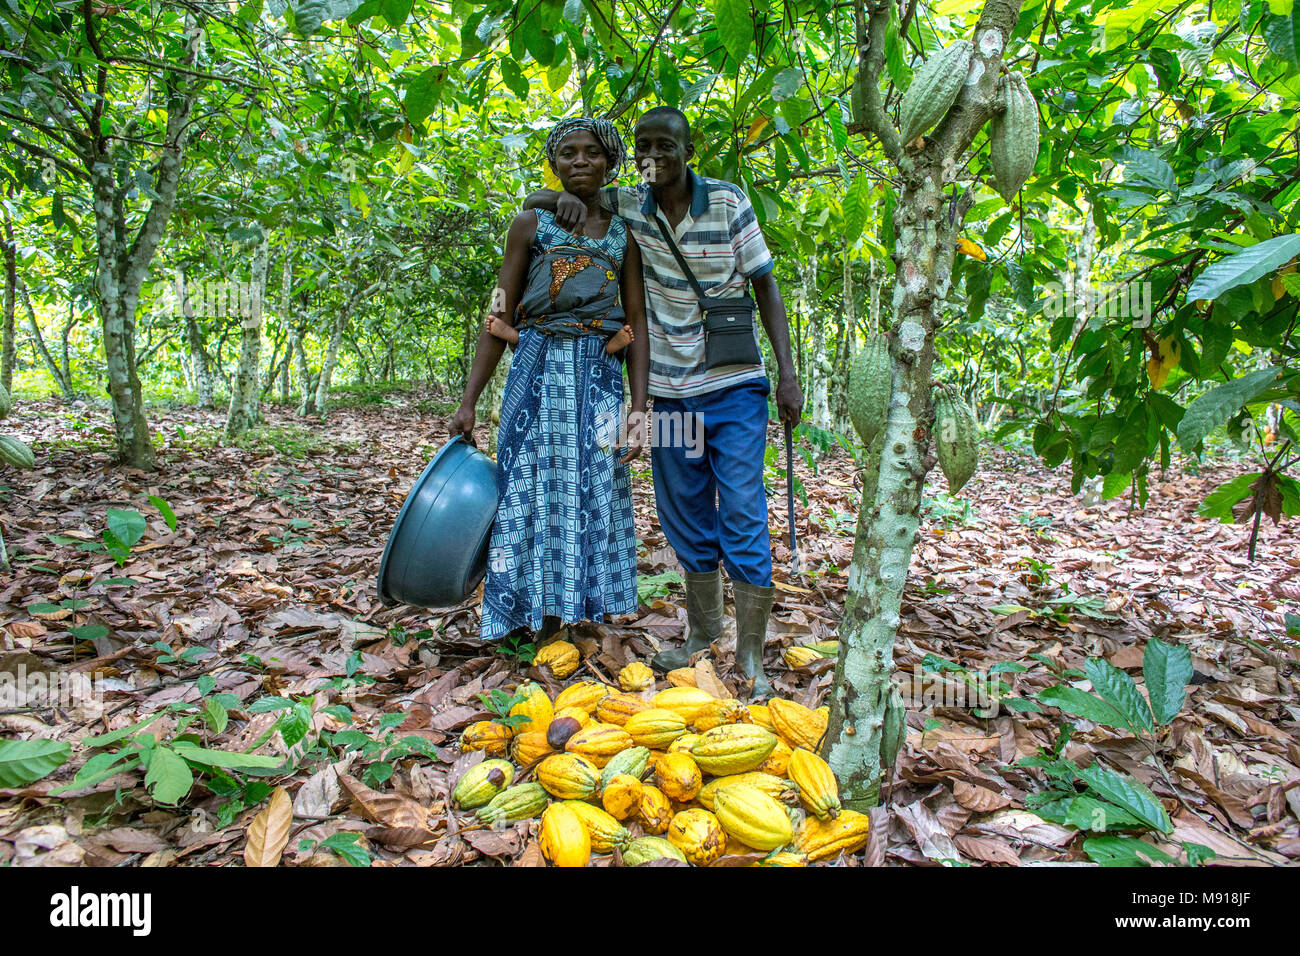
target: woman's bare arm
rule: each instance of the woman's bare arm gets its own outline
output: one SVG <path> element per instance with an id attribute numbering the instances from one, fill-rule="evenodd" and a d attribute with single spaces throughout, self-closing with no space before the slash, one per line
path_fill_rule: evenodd
<path id="1" fill-rule="evenodd" d="M 530 246 L 536 234 L 537 224 L 536 213 L 526 210 L 515 217 L 508 232 L 505 252 L 493 296 L 490 313 L 504 320 L 512 317 L 521 297 L 529 260 Z M 504 350 L 505 342 L 491 335 L 485 327 L 480 334 L 460 406 L 452 420 L 449 430 L 452 435 L 463 434 L 471 438 L 475 419 L 474 409 L 479 397 L 493 374 Z"/>
<path id="2" fill-rule="evenodd" d="M 648 377 L 649 355 L 648 328 L 645 306 L 645 296 L 641 257 L 638 246 L 629 232 L 621 277 L 621 294 L 626 318 L 633 331 L 633 340 L 628 349 L 628 368 L 632 413 L 644 421 L 648 397 Z M 638 429 L 628 436 L 628 450 L 621 460 L 629 461 L 639 455 L 644 439 L 644 431 Z"/>

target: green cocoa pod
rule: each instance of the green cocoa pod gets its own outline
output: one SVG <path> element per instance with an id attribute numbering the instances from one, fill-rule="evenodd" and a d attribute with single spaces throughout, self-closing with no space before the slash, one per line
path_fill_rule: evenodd
<path id="1" fill-rule="evenodd" d="M 881 768 L 887 774 L 892 770 L 898 754 L 902 748 L 906 731 L 906 709 L 897 686 L 891 686 L 883 717 L 881 743 Z"/>
<path id="2" fill-rule="evenodd" d="M 30 469 L 34 467 L 34 455 L 30 448 L 25 444 L 17 439 L 10 436 L 0 436 L 0 461 L 19 469 Z"/>
<path id="3" fill-rule="evenodd" d="M 472 767 L 461 777 L 452 793 L 452 799 L 460 809 L 475 809 L 488 803 L 508 786 L 513 779 L 514 769 L 509 761 L 502 759 L 488 759 Z"/>
<path id="4" fill-rule="evenodd" d="M 0 385 L 0 419 L 6 418 L 9 414 L 11 410 L 11 398 L 9 392 L 5 389 L 3 385 Z"/>
<path id="5" fill-rule="evenodd" d="M 850 419 L 865 446 L 869 446 L 886 422 L 892 389 L 890 361 L 886 336 L 873 334 L 855 356 L 848 384 L 848 399 Z"/>
<path id="6" fill-rule="evenodd" d="M 939 464 L 948 481 L 950 493 L 957 493 L 975 472 L 978 458 L 977 434 L 978 430 L 974 415 L 964 401 L 950 397 L 946 390 L 940 389 L 934 399 L 935 418 L 934 435 Z"/>
<path id="7" fill-rule="evenodd" d="M 1039 116 L 1037 104 L 1023 76 L 1016 71 L 1004 76 L 998 90 L 999 99 L 1004 108 L 993 120 L 990 133 L 990 158 L 998 192 L 1006 201 L 1010 201 L 1033 173 L 1039 149 Z"/>
<path id="8" fill-rule="evenodd" d="M 602 790 L 607 786 L 614 776 L 621 774 L 627 774 L 639 780 L 644 778 L 651 750 L 642 746 L 628 748 L 613 756 L 603 770 L 601 784 Z"/>
<path id="9" fill-rule="evenodd" d="M 644 836 L 631 841 L 622 852 L 624 866 L 636 866 L 658 859 L 673 859 L 684 863 L 688 862 L 681 850 L 666 839 L 658 836 Z"/>
<path id="10" fill-rule="evenodd" d="M 481 822 L 492 824 L 527 819 L 537 815 L 545 808 L 548 802 L 548 796 L 541 784 L 533 782 L 509 787 L 494 797 L 484 806 L 477 810 L 476 815 Z"/>
<path id="11" fill-rule="evenodd" d="M 899 115 L 900 132 L 905 146 L 937 125 L 955 101 L 967 77 L 973 48 L 969 41 L 958 40 L 934 54 L 917 70 L 902 99 Z"/>

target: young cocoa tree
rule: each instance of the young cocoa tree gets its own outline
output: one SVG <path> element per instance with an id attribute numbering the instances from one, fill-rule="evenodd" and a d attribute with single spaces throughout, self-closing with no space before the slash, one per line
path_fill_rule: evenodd
<path id="1" fill-rule="evenodd" d="M 958 183 L 958 171 L 977 134 L 991 123 L 992 156 L 999 194 L 1013 198 L 1031 171 L 1037 154 L 1038 114 L 1022 78 L 1003 73 L 1003 54 L 1020 13 L 1020 0 L 987 0 L 971 37 L 936 51 L 917 70 L 900 104 L 898 129 L 886 112 L 881 94 L 881 73 L 885 65 L 887 31 L 907 32 L 896 24 L 889 0 L 856 0 L 859 69 L 854 92 L 855 130 L 874 135 L 901 182 L 894 218 L 896 279 L 892 313 L 883 341 L 869 345 L 850 384 L 854 420 L 869 451 L 840 643 L 823 752 L 836 774 L 846 807 L 862 810 L 878 803 L 882 765 L 892 765 L 905 729 L 901 700 L 890 679 L 902 594 L 919 528 L 923 484 L 936 459 L 930 439 L 940 438 L 937 450 L 947 466 L 969 473 L 974 464 L 973 422 L 946 400 L 940 405 L 952 410 L 936 430 L 932 383 L 940 305 L 948 292 L 956 246 L 966 213 L 974 201 L 974 187 Z M 889 382 L 889 387 L 869 395 L 873 381 Z"/>

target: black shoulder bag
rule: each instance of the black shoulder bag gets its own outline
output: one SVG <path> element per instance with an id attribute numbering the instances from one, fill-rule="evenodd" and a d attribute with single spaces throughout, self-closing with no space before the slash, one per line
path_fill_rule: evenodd
<path id="1" fill-rule="evenodd" d="M 706 295 L 661 219 L 656 215 L 656 222 L 663 236 L 696 295 L 704 320 L 706 361 L 704 366 L 709 369 L 724 365 L 762 365 L 762 360 L 754 333 L 755 301 L 748 295 L 737 297 L 711 297 Z"/>

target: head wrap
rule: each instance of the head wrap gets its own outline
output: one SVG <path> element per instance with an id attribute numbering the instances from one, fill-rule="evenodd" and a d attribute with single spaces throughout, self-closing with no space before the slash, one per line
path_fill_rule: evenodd
<path id="1" fill-rule="evenodd" d="M 558 147 L 565 137 L 576 131 L 588 131 L 594 136 L 606 153 L 608 165 L 605 181 L 606 185 L 615 180 L 626 157 L 626 149 L 613 123 L 607 119 L 588 117 L 575 117 L 559 122 L 547 136 L 545 147 L 547 158 L 554 169 Z"/>

